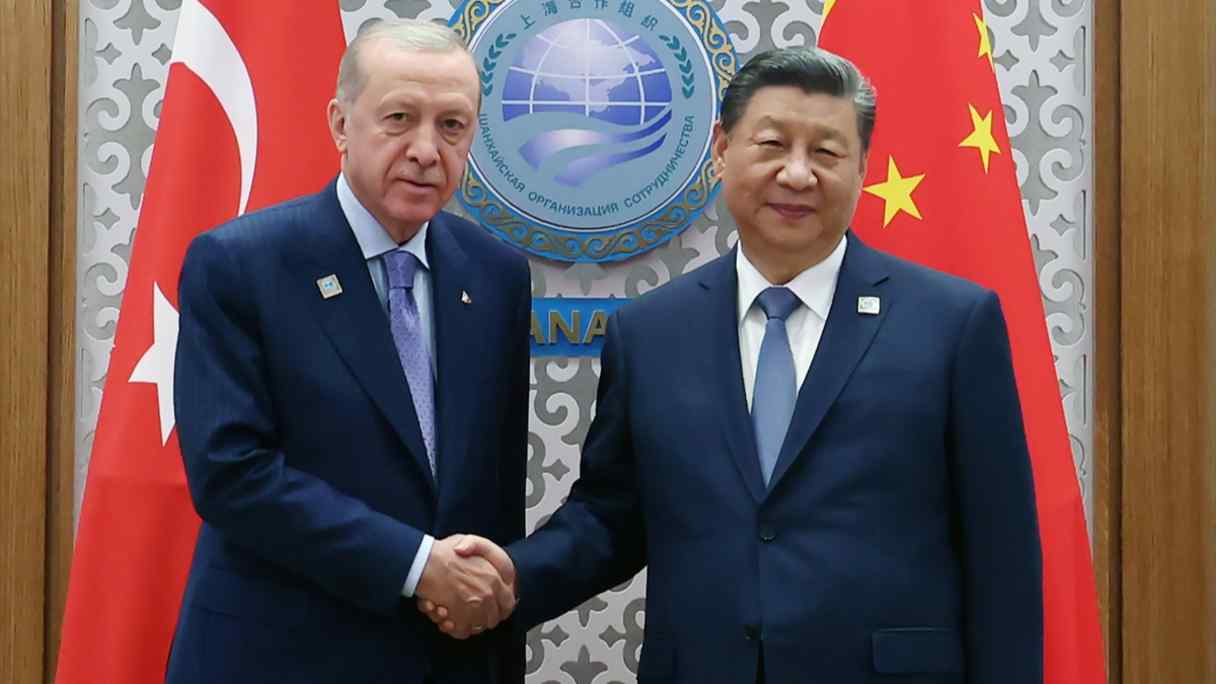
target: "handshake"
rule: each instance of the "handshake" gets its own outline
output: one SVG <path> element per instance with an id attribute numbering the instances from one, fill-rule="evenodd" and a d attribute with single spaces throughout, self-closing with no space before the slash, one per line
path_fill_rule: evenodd
<path id="1" fill-rule="evenodd" d="M 515 567 L 505 551 L 490 540 L 473 535 L 453 535 L 440 540 L 436 540 L 415 591 L 419 610 L 428 616 L 445 634 L 458 639 L 466 639 L 492 629 L 511 615 L 516 604 Z"/>

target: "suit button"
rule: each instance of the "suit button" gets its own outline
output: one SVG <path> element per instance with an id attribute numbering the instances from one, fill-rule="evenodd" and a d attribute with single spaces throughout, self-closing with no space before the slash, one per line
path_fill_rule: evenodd
<path id="1" fill-rule="evenodd" d="M 766 525 L 762 525 L 759 529 L 759 537 L 762 542 L 767 543 L 774 541 L 776 537 L 776 532 L 773 527 Z"/>
<path id="2" fill-rule="evenodd" d="M 760 630 L 758 626 L 750 624 L 744 626 L 744 636 L 747 641 L 757 641 L 760 637 Z"/>

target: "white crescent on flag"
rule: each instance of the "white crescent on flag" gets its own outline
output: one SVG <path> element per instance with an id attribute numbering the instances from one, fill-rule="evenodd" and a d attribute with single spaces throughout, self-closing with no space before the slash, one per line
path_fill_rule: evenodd
<path id="1" fill-rule="evenodd" d="M 251 190 L 257 154 L 258 134 L 256 101 L 250 74 L 238 50 L 219 20 L 197 0 L 183 0 L 170 66 L 176 62 L 190 69 L 213 93 L 229 120 L 237 140 L 241 170 L 241 196 L 238 214 L 245 213 Z"/>

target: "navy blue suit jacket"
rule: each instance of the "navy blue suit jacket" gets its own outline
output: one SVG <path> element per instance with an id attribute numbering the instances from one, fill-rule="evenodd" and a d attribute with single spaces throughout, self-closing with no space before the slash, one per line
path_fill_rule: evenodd
<path id="1" fill-rule="evenodd" d="M 746 403 L 739 353 L 735 256 L 734 252 L 623 307 L 608 324 L 595 417 L 582 451 L 581 472 L 568 500 L 541 530 L 509 548 L 520 577 L 517 619 L 525 626 L 554 617 L 647 567 L 645 634 L 639 673 L 641 682 L 754 683 L 762 648 L 767 683 L 1034 684 L 1041 681 L 1042 625 L 1040 552 L 1030 466 L 1003 318 L 996 295 L 973 284 L 876 252 L 851 235 L 833 303 L 770 484 L 763 484 Z M 858 313 L 860 296 L 881 298 L 878 315 Z"/>
<path id="2" fill-rule="evenodd" d="M 523 537 L 529 352 L 530 280 L 526 259 L 465 220 L 442 213 L 431 221 L 426 248 L 431 268 L 436 362 L 437 480 L 431 475 L 406 379 L 396 353 L 387 317 L 332 183 L 321 192 L 239 218 L 195 239 L 186 255 L 180 283 L 180 330 L 174 378 L 177 425 L 191 494 L 202 523 L 170 659 L 168 681 L 177 684 L 228 682 L 418 682 L 429 674 L 437 683 L 521 682 L 523 643 L 503 629 L 460 643 L 444 637 L 400 593 L 423 536 L 470 531 L 504 543 Z M 316 280 L 336 275 L 343 293 L 323 299 Z"/>

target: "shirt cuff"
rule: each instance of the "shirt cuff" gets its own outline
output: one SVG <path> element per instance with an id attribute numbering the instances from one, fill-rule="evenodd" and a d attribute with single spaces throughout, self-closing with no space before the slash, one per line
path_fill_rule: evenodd
<path id="1" fill-rule="evenodd" d="M 402 591 L 403 596 L 408 597 L 413 597 L 416 589 L 426 565 L 435 539 L 429 535 L 424 535 L 423 539 L 419 547 L 411 567 Z"/>

